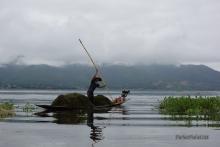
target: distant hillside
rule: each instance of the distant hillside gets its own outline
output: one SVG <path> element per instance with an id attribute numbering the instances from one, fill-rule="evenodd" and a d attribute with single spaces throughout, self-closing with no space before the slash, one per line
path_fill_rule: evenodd
<path id="1" fill-rule="evenodd" d="M 124 88 L 135 89 L 142 89 L 165 90 L 220 90 L 220 72 L 214 70 L 206 66 L 202 65 L 183 65 L 179 66 L 169 65 L 139 65 L 133 66 L 111 65 L 101 67 L 102 73 L 104 76 L 105 81 L 107 81 L 108 87 L 114 89 L 120 89 Z M 45 65 L 33 65 L 29 66 L 21 65 L 5 65 L 0 67 L 0 89 L 19 88 L 42 89 L 84 89 L 88 87 L 91 78 L 94 72 L 94 68 L 84 65 L 69 65 L 61 67 L 56 67 Z"/>

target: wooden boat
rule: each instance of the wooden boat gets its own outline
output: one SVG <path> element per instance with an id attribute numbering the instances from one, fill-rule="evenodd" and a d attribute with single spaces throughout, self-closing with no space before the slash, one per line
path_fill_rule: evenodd
<path id="1" fill-rule="evenodd" d="M 91 107 L 74 107 L 74 108 L 72 107 L 60 106 L 44 105 L 35 105 L 42 108 L 43 108 L 47 110 L 54 111 L 67 111 L 81 109 L 90 109 Z M 94 109 L 108 109 L 112 107 L 116 107 L 121 105 L 127 101 L 126 99 L 125 101 L 121 102 L 114 103 L 111 105 L 95 106 L 92 107 Z"/>

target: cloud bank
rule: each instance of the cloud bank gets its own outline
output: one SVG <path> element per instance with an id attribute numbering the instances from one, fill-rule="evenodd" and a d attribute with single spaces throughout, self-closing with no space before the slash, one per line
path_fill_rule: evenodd
<path id="1" fill-rule="evenodd" d="M 58 65 L 74 63 L 90 63 L 78 41 L 80 37 L 92 55 L 98 63 L 144 64 L 173 64 L 188 63 L 205 64 L 220 69 L 220 60 L 219 56 L 220 52 L 220 28 L 220 1 L 216 0 L 124 0 L 113 0 L 109 1 L 101 0 L 18 0 L 0 0 L 0 55 L 1 53 L 0 63 L 7 63 L 13 61 L 18 57 L 22 57 L 22 62 L 29 64 L 49 64 Z"/>

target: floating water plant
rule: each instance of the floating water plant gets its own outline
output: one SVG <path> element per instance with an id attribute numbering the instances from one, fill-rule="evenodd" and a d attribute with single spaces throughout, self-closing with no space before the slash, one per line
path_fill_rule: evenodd
<path id="1" fill-rule="evenodd" d="M 31 105 L 28 101 L 23 107 L 23 111 L 28 113 L 29 112 L 33 112 L 36 108 L 36 106 L 32 104 Z"/>
<path id="2" fill-rule="evenodd" d="M 10 117 L 14 115 L 15 114 L 14 111 L 14 105 L 12 103 L 6 102 L 4 103 L 0 103 L 0 119 L 3 118 Z"/>
<path id="3" fill-rule="evenodd" d="M 169 96 L 171 97 L 166 97 L 160 102 L 160 106 L 159 106 L 161 114 L 166 114 L 175 116 L 178 115 L 182 117 L 185 115 L 186 116 L 193 116 L 197 118 L 197 119 L 212 120 L 220 120 L 220 96 L 206 97 L 201 97 L 203 96 L 197 97 L 184 96 L 180 97 L 173 97 Z"/>

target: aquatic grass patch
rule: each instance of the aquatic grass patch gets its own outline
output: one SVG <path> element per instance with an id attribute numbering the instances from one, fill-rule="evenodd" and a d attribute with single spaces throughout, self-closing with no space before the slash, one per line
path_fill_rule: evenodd
<path id="1" fill-rule="evenodd" d="M 196 117 L 197 119 L 210 120 L 220 120 L 220 96 L 205 97 L 199 96 L 201 97 L 192 97 L 188 96 L 176 97 L 168 96 L 170 97 L 165 97 L 160 103 L 159 107 L 162 114 L 166 114 L 171 115 L 175 117 L 178 115 L 185 118 L 188 118 L 192 116 Z"/>
<path id="2" fill-rule="evenodd" d="M 23 111 L 24 112 L 29 113 L 30 112 L 34 112 L 35 109 L 36 111 L 37 107 L 35 105 L 31 104 L 28 102 L 22 107 Z"/>
<path id="3" fill-rule="evenodd" d="M 3 102 L 5 103 L 0 103 L 0 108 L 7 110 L 13 110 L 14 108 L 14 104 L 13 104 L 9 102 Z"/>
<path id="4" fill-rule="evenodd" d="M 14 111 L 14 105 L 13 104 L 8 102 L 3 102 L 5 103 L 0 103 L 0 119 L 8 117 L 14 116 L 15 112 Z"/>

